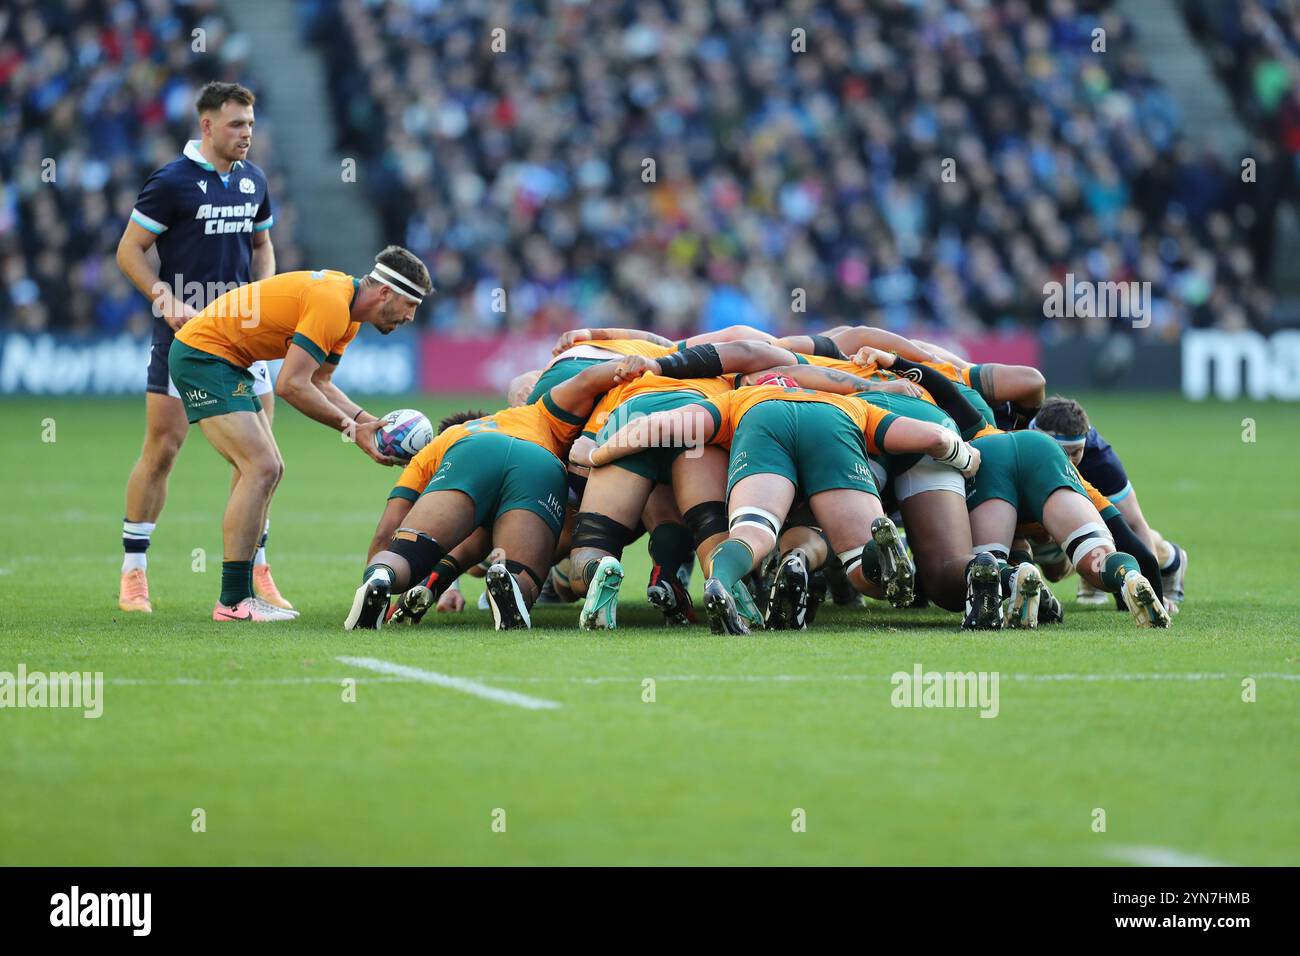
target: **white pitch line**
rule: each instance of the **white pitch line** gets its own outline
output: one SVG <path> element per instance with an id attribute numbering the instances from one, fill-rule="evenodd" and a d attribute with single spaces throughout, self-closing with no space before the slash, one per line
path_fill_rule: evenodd
<path id="1" fill-rule="evenodd" d="M 1135 845 L 1122 845 L 1105 849 L 1104 855 L 1140 866 L 1155 867 L 1227 867 L 1233 865 L 1196 854 L 1187 853 L 1167 847 Z"/>
<path id="2" fill-rule="evenodd" d="M 195 686 L 244 685 L 291 685 L 336 684 L 349 676 L 343 674 L 334 676 L 266 677 L 199 678 L 186 677 L 168 678 L 106 678 L 104 682 L 109 685 L 130 686 Z M 398 677 L 364 677 L 357 679 L 357 683 L 413 683 L 410 679 Z"/>
<path id="3" fill-rule="evenodd" d="M 416 681 L 457 690 L 486 699 L 532 710 L 556 709 L 561 706 L 558 702 L 547 700 L 489 686 L 471 679 L 457 677 L 372 658 L 342 656 L 335 658 L 340 662 L 394 676 L 403 677 Z"/>
<path id="4" fill-rule="evenodd" d="M 842 681 L 861 682 L 876 681 L 889 682 L 894 675 L 842 674 L 810 675 L 786 674 L 764 675 L 661 675 L 648 674 L 616 676 L 553 676 L 480 675 L 473 679 L 498 683 L 546 683 L 563 682 L 589 684 L 639 682 L 649 675 L 662 682 L 797 682 Z M 1240 674 L 1186 672 L 1182 673 L 1124 674 L 1001 674 L 1005 680 L 1036 682 L 1044 681 L 1083 682 L 1118 681 L 1180 681 L 1235 680 L 1248 676 L 1258 679 L 1275 679 L 1287 681 L 1300 681 L 1300 673 L 1244 672 Z"/>

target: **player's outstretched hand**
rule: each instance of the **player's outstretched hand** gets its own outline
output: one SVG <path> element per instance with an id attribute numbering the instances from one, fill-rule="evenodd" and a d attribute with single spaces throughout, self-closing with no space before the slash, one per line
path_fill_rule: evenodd
<path id="1" fill-rule="evenodd" d="M 964 478 L 971 478 L 975 476 L 979 469 L 981 460 L 980 452 L 978 448 L 967 442 L 966 447 L 971 456 L 969 465 L 961 472 Z"/>
<path id="2" fill-rule="evenodd" d="M 659 365 L 653 360 L 643 356 L 635 355 L 630 355 L 623 358 L 615 369 L 614 376 L 616 383 L 621 384 L 637 379 L 649 372 L 658 373 Z"/>
<path id="3" fill-rule="evenodd" d="M 376 442 L 376 431 L 385 424 L 381 418 L 377 420 L 356 425 L 353 434 L 353 439 L 355 443 L 362 451 L 379 464 L 387 466 L 395 465 L 400 463 L 398 459 L 383 454 L 378 450 Z"/>
<path id="4" fill-rule="evenodd" d="M 557 355 L 569 349 L 577 342 L 587 340 L 591 338 L 591 330 L 587 328 L 581 328 L 568 331 L 561 335 L 553 348 L 552 355 Z"/>
<path id="5" fill-rule="evenodd" d="M 447 588 L 439 598 L 436 605 L 436 610 L 440 613 L 459 613 L 464 610 L 466 603 L 462 593 L 458 588 Z"/>

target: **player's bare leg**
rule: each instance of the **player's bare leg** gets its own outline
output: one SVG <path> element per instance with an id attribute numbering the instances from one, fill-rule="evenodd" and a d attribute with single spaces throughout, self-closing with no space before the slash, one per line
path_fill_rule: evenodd
<path id="1" fill-rule="evenodd" d="M 710 555 L 704 593 L 711 631 L 715 633 L 745 634 L 763 626 L 763 620 L 743 580 L 776 545 L 779 532 L 794 500 L 795 486 L 791 480 L 781 475 L 767 473 L 750 475 L 733 485 L 728 501 L 729 533 Z"/>
<path id="2" fill-rule="evenodd" d="M 964 496 L 946 490 L 931 490 L 912 495 L 901 503 L 900 508 L 917 568 L 924 581 L 926 597 L 947 611 L 961 612 L 964 608 L 967 588 L 966 569 L 972 557 L 971 529 Z"/>
<path id="3" fill-rule="evenodd" d="M 1112 539 L 1095 507 L 1088 498 L 1068 488 L 1059 488 L 1049 496 L 1043 507 L 1042 522 L 1047 532 L 1060 541 L 1082 577 L 1101 590 L 1120 594 L 1139 627 L 1167 628 L 1171 617 L 1150 583 L 1142 574 L 1134 556 L 1116 550 Z"/>
<path id="4" fill-rule="evenodd" d="M 651 479 L 614 465 L 592 469 L 584 494 L 573 537 L 570 585 L 574 594 L 585 597 L 579 620 L 580 629 L 616 629 L 618 596 L 624 572 L 619 558 L 630 538 L 653 488 Z"/>
<path id="5" fill-rule="evenodd" d="M 264 519 L 262 533 L 254 554 L 253 583 L 255 596 L 274 606 L 292 610 L 293 606 L 280 592 L 271 574 L 271 569 L 266 557 L 266 545 L 269 534 L 269 502 Z M 274 419 L 275 403 L 274 392 L 270 391 L 258 396 L 262 406 L 262 416 L 267 431 L 274 439 L 272 428 Z"/>
<path id="6" fill-rule="evenodd" d="M 726 452 L 716 447 L 707 446 L 688 450 L 674 460 L 672 471 L 672 485 L 677 506 L 692 534 L 697 560 L 702 571 L 707 577 L 710 573 L 709 556 L 727 538 L 726 479 L 729 458 Z"/>
<path id="7" fill-rule="evenodd" d="M 152 533 L 165 504 L 170 473 L 188 432 L 189 425 L 181 400 L 165 394 L 150 392 L 146 394 L 146 430 L 142 451 L 129 476 L 126 492 L 124 524 L 124 554 L 119 591 L 119 606 L 122 611 L 151 613 L 152 609 L 147 580 L 147 551 Z"/>
<path id="8" fill-rule="evenodd" d="M 555 550 L 556 537 L 550 526 L 538 515 L 526 509 L 514 509 L 501 514 L 493 526 L 492 537 L 494 548 L 504 552 L 503 557 L 491 565 L 486 572 L 486 590 L 496 630 L 526 629 L 531 627 L 529 610 L 538 596 L 545 571 L 549 566 Z"/>
<path id="9" fill-rule="evenodd" d="M 385 622 L 390 625 L 403 624 L 410 626 L 418 624 L 428 610 L 436 604 L 440 610 L 463 610 L 463 600 L 457 602 L 454 595 L 445 602 L 443 600 L 458 578 L 461 569 L 471 569 L 486 558 L 492 550 L 491 535 L 487 529 L 477 528 L 463 541 L 442 558 L 431 573 L 404 592 L 393 606 Z"/>
<path id="10" fill-rule="evenodd" d="M 377 550 L 372 543 L 372 554 L 344 625 L 345 630 L 382 628 L 391 593 L 401 593 L 427 578 L 449 551 L 468 537 L 474 530 L 475 505 L 472 499 L 462 491 L 448 490 L 427 493 L 420 497 L 403 516 L 388 545 Z M 388 524 L 381 520 L 381 530 Z M 389 508 L 396 507 L 390 499 Z"/>
<path id="11" fill-rule="evenodd" d="M 808 500 L 814 516 L 827 535 L 831 549 L 841 559 L 849 583 L 860 593 L 889 600 L 895 608 L 911 605 L 914 595 L 914 567 L 903 549 L 897 529 L 883 511 L 877 495 L 857 489 L 834 489 L 814 495 Z"/>
<path id="12" fill-rule="evenodd" d="M 297 617 L 296 612 L 273 607 L 254 597 L 252 590 L 252 560 L 262 529 L 269 502 L 283 474 L 283 462 L 262 417 L 255 412 L 237 411 L 202 419 L 199 424 L 205 436 L 216 450 L 232 464 L 237 474 L 223 517 L 223 553 L 222 594 L 213 612 L 214 620 L 282 620 Z"/>

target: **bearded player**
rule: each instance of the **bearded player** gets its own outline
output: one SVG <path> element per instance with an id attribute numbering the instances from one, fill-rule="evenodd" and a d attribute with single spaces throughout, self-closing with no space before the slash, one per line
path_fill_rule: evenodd
<path id="1" fill-rule="evenodd" d="M 384 335 L 413 320 L 418 305 L 433 288 L 426 268 L 416 255 L 392 245 L 377 255 L 372 272 L 361 278 L 330 271 L 285 273 L 235 290 L 214 301 L 178 332 L 169 351 L 169 371 L 184 403 L 188 422 L 198 424 L 212 445 L 237 471 L 223 520 L 223 561 L 221 593 L 212 613 L 213 621 L 277 621 L 296 617 L 296 612 L 275 607 L 253 596 L 252 561 L 270 501 L 283 473 L 283 462 L 253 389 L 252 364 L 261 360 L 284 359 L 276 384 L 276 394 L 308 417 L 353 438 L 360 449 L 382 465 L 397 463 L 377 450 L 374 435 L 383 422 L 365 411 L 332 382 L 332 374 L 363 323 L 372 324 Z"/>

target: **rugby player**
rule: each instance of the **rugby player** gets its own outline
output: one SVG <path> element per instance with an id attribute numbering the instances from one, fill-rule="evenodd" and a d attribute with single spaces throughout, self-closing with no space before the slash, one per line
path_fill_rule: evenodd
<path id="1" fill-rule="evenodd" d="M 1091 423 L 1085 410 L 1077 401 L 1060 396 L 1053 396 L 1045 400 L 1029 426 L 1055 438 L 1084 479 L 1096 486 L 1118 510 L 1129 526 L 1150 549 L 1158 563 L 1164 601 L 1169 612 L 1176 615 L 1184 598 L 1184 584 L 1188 555 L 1183 548 L 1167 540 L 1148 524 L 1138 500 L 1137 494 L 1117 453 Z M 1083 604 L 1103 604 L 1109 599 L 1082 577 L 1076 599 Z"/>
<path id="2" fill-rule="evenodd" d="M 391 593 L 402 593 L 435 575 L 437 580 L 455 580 L 461 567 L 453 553 L 481 529 L 488 529 L 493 547 L 502 548 L 507 558 L 490 566 L 485 579 L 496 630 L 530 628 L 529 610 L 540 591 L 544 573 L 550 568 L 563 525 L 567 486 L 564 461 L 598 397 L 615 386 L 640 375 L 650 367 L 644 356 L 629 356 L 592 366 L 550 389 L 534 403 L 475 418 L 466 413 L 444 420 L 437 438 L 411 460 L 391 494 L 369 549 L 368 565 L 344 623 L 345 630 L 382 628 Z"/>
<path id="3" fill-rule="evenodd" d="M 288 272 L 239 288 L 215 300 L 179 329 L 168 353 L 171 377 L 181 395 L 189 423 L 197 423 L 213 447 L 237 469 L 223 523 L 223 563 L 221 592 L 212 614 L 213 621 L 272 621 L 290 619 L 297 613 L 273 606 L 253 596 L 252 562 L 270 502 L 283 473 L 283 462 L 253 389 L 252 363 L 261 360 L 284 359 L 276 384 L 277 395 L 314 420 L 344 433 L 367 455 L 384 466 L 397 463 L 377 450 L 374 434 L 383 423 L 347 397 L 332 381 L 333 372 L 363 323 L 372 324 L 384 335 L 413 320 L 418 304 L 433 290 L 428 271 L 418 258 L 405 249 L 391 245 L 377 255 L 372 271 L 361 279 L 334 271 Z"/>
<path id="4" fill-rule="evenodd" d="M 652 519 L 651 550 L 655 563 L 647 595 L 670 623 L 683 624 L 692 620 L 689 595 L 674 575 L 684 556 L 678 554 L 679 545 L 688 555 L 693 542 L 702 561 L 707 557 L 712 523 L 721 526 L 723 502 L 697 481 L 698 469 L 681 470 L 676 463 L 682 447 L 665 446 L 645 449 L 617 460 L 616 467 L 593 470 L 583 492 L 573 535 L 570 587 L 575 596 L 586 598 L 578 620 L 583 630 L 616 628 L 617 601 L 624 572 L 619 559 L 625 546 L 637 537 L 634 528 L 646 510 L 656 486 L 672 486 L 678 511 L 666 522 Z M 695 346 L 649 360 L 650 373 L 606 394 L 595 410 L 583 434 L 594 434 L 596 443 L 604 442 L 627 422 L 656 411 L 698 403 L 702 398 L 729 391 L 733 385 L 724 375 L 742 373 L 795 362 L 794 353 L 756 340 Z M 725 457 L 715 451 L 718 477 L 725 471 Z M 576 446 L 570 457 L 584 454 Z M 718 521 L 710 523 L 709 515 L 716 514 Z"/>
<path id="5" fill-rule="evenodd" d="M 187 143 L 181 156 L 150 175 L 139 195 L 117 249 L 116 260 L 124 275 L 153 303 L 154 329 L 146 389 L 146 432 L 142 450 L 128 480 L 123 527 L 123 555 L 118 604 L 122 611 L 152 613 L 147 576 L 147 550 L 166 500 L 168 478 L 188 431 L 184 407 L 168 372 L 168 354 L 175 331 L 213 299 L 234 287 L 275 274 L 275 258 L 270 232 L 274 220 L 265 174 L 247 160 L 254 124 L 254 94 L 239 84 L 212 82 L 203 87 L 196 102 L 201 138 Z M 265 554 L 270 519 L 263 526 L 254 557 L 254 592 L 265 602 L 283 608 L 292 608 L 276 586 Z M 258 361 L 249 366 L 252 393 L 260 398 L 268 430 L 274 415 L 273 391 L 266 362 Z"/>
<path id="6" fill-rule="evenodd" d="M 667 442 L 682 445 L 707 435 L 706 443 L 731 447 L 727 492 L 728 534 L 709 556 L 705 600 L 712 631 L 745 635 L 764 621 L 742 581 L 774 546 L 797 493 L 802 493 L 856 590 L 904 606 L 911 603 L 912 567 L 894 525 L 884 514 L 866 457 L 867 452 L 927 455 L 967 475 L 979 468 L 979 455 L 952 432 L 935 423 L 905 418 L 854 398 L 799 387 L 794 379 L 766 372 L 754 385 L 630 421 L 592 452 L 592 465 L 599 466 Z M 808 374 L 829 371 L 809 367 Z"/>

